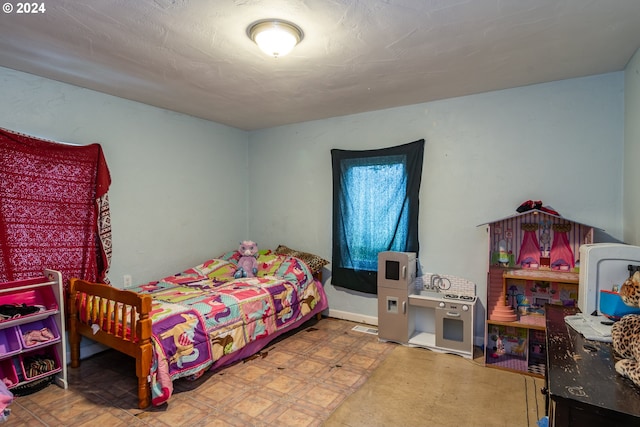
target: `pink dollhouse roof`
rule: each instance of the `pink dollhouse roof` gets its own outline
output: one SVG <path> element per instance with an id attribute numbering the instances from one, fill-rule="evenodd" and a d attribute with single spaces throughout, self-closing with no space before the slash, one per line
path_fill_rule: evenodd
<path id="1" fill-rule="evenodd" d="M 523 216 L 531 214 L 538 214 L 567 221 L 583 226 L 592 228 L 603 231 L 603 229 L 586 224 L 558 215 L 551 214 L 547 212 L 540 210 L 536 209 L 532 209 L 521 213 L 518 213 L 511 215 L 498 219 L 477 225 L 481 226 L 495 223 L 506 220 Z"/>

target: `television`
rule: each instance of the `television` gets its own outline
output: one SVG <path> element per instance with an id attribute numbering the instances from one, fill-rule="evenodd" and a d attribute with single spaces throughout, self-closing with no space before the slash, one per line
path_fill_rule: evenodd
<path id="1" fill-rule="evenodd" d="M 377 283 L 378 287 L 398 289 L 406 289 L 413 284 L 416 278 L 417 262 L 416 257 L 416 253 L 408 252 L 385 251 L 378 253 L 378 262 Z"/>

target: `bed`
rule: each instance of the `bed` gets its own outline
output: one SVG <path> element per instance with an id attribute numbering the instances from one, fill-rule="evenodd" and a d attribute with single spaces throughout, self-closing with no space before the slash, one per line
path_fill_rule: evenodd
<path id="1" fill-rule="evenodd" d="M 207 370 L 218 369 L 255 354 L 280 335 L 298 327 L 327 308 L 327 301 L 320 277 L 321 268 L 292 255 L 266 251 L 259 253 L 257 276 L 249 278 L 233 278 L 240 253 L 232 251 L 174 275 L 133 288 L 119 289 L 103 284 L 71 279 L 68 296 L 69 320 L 68 324 L 71 368 L 80 367 L 80 341 L 83 336 L 135 358 L 138 383 L 138 405 L 141 409 L 152 405 L 161 405 L 169 400 L 173 390 L 173 380 L 180 378 L 197 379 Z"/>

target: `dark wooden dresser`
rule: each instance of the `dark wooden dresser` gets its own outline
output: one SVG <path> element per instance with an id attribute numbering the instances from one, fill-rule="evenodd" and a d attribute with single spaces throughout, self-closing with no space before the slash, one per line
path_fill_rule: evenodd
<path id="1" fill-rule="evenodd" d="M 575 426 L 583 427 L 596 426 L 615 427 L 628 426 L 640 426 L 640 389 L 629 380 L 617 374 L 614 365 L 616 360 L 611 344 L 586 339 L 579 333 L 565 323 L 564 317 L 576 313 L 578 309 L 552 305 L 546 305 L 546 329 L 547 366 L 546 385 L 549 426 Z"/>

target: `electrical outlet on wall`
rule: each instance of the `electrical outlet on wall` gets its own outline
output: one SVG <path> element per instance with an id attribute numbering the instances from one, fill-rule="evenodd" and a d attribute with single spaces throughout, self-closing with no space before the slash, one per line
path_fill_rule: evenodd
<path id="1" fill-rule="evenodd" d="M 133 286 L 132 285 L 132 276 L 127 274 L 123 276 L 123 284 L 125 288 Z"/>

